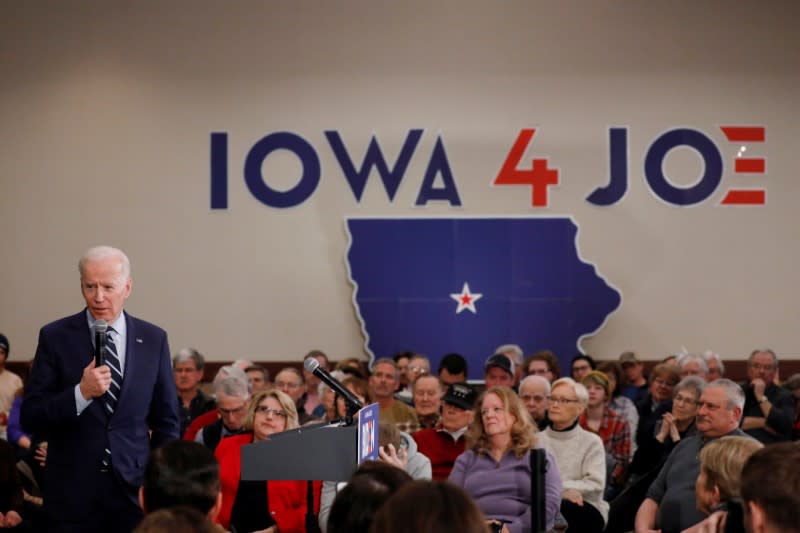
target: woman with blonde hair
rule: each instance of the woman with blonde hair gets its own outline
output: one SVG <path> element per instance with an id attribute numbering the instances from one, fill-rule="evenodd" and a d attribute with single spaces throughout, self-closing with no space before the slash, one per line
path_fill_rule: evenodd
<path id="1" fill-rule="evenodd" d="M 531 531 L 532 522 L 532 507 L 530 450 L 538 445 L 535 427 L 522 401 L 512 389 L 502 386 L 495 386 L 485 391 L 478 400 L 475 407 L 475 419 L 469 428 L 466 441 L 466 451 L 456 459 L 449 481 L 463 488 L 474 500 L 487 519 L 504 533 L 519 533 Z M 545 476 L 545 495 L 535 495 L 535 499 L 545 497 L 545 517 L 546 529 L 551 530 L 561 502 L 562 485 L 556 462 L 550 452 L 545 452 L 548 465 Z"/>
<path id="2" fill-rule="evenodd" d="M 306 499 L 307 482 L 303 481 L 241 481 L 241 447 L 252 443 L 267 440 L 274 434 L 298 427 L 298 414 L 294 401 L 286 394 L 277 389 L 258 392 L 252 399 L 244 423 L 245 433 L 225 438 L 217 446 L 215 454 L 220 464 L 220 476 L 222 495 L 222 506 L 216 521 L 226 529 L 234 529 L 238 531 L 272 533 L 301 533 L 305 531 Z M 314 482 L 315 502 L 319 502 L 320 483 Z"/>
<path id="3" fill-rule="evenodd" d="M 744 532 L 742 511 L 739 503 L 741 499 L 741 475 L 745 464 L 752 454 L 764 447 L 762 443 L 750 437 L 726 436 L 712 441 L 702 448 L 699 455 L 700 461 L 700 472 L 695 485 L 698 510 L 709 514 L 709 518 L 684 531 L 684 533 L 703 533 L 711 531 Z"/>

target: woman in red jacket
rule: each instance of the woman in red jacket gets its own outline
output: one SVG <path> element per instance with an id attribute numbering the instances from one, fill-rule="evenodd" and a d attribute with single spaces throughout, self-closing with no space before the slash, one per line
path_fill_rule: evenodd
<path id="1" fill-rule="evenodd" d="M 303 481 L 241 481 L 241 446 L 267 439 L 272 434 L 298 427 L 298 415 L 293 401 L 287 394 L 277 390 L 258 392 L 252 399 L 244 424 L 249 432 L 224 438 L 216 449 L 215 454 L 220 464 L 220 474 L 222 494 L 222 508 L 216 520 L 226 529 L 234 528 L 239 533 L 305 533 L 306 495 L 307 482 Z M 320 483 L 315 482 L 315 502 L 319 502 Z"/>

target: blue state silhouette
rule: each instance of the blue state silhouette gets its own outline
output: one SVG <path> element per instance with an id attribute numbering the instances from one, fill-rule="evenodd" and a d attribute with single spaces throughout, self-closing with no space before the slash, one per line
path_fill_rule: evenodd
<path id="1" fill-rule="evenodd" d="M 462 218 L 349 218 L 346 222 L 350 243 L 346 254 L 356 314 L 361 322 L 366 349 L 372 358 L 389 357 L 400 351 L 412 351 L 428 355 L 435 371 L 438 360 L 447 353 L 456 352 L 467 357 L 470 379 L 483 378 L 483 364 L 497 346 L 508 343 L 519 344 L 527 354 L 540 349 L 552 349 L 564 364 L 580 351 L 579 339 L 596 333 L 621 303 L 621 293 L 600 276 L 593 265 L 582 260 L 577 248 L 577 225 L 568 217 L 493 218 L 466 217 Z M 467 308 L 457 313 L 458 304 L 450 295 L 461 293 L 466 282 L 471 292 L 482 296 L 474 302 L 475 314 Z"/>

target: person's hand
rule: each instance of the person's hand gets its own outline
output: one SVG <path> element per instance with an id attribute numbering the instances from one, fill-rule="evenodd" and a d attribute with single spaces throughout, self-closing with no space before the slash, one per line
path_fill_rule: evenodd
<path id="1" fill-rule="evenodd" d="M 94 358 L 85 368 L 79 386 L 80 391 L 84 399 L 88 400 L 99 397 L 105 393 L 110 386 L 111 380 L 111 373 L 109 368 L 105 364 L 96 369 Z"/>
<path id="2" fill-rule="evenodd" d="M 274 525 L 270 527 L 265 529 L 252 532 L 253 533 L 276 533 L 280 532 L 277 525 Z"/>
<path id="3" fill-rule="evenodd" d="M 764 393 L 766 388 L 766 384 L 764 380 L 760 378 L 756 378 L 751 381 L 751 384 L 756 400 L 758 400 L 764 397 Z"/>
<path id="4" fill-rule="evenodd" d="M 47 455 L 47 443 L 42 441 L 37 447 L 35 453 L 35 459 L 43 469 L 45 466 Z"/>
<path id="5" fill-rule="evenodd" d="M 669 417 L 669 434 L 672 441 L 676 444 L 681 438 L 677 426 L 677 422 L 674 417 L 671 413 L 667 413 L 664 415 Z"/>
<path id="6" fill-rule="evenodd" d="M 705 520 L 700 524 L 700 528 L 698 529 L 698 533 L 723 533 L 725 530 L 727 512 L 723 511 L 718 511 L 713 513 Z"/>
<path id="7" fill-rule="evenodd" d="M 394 445 L 390 443 L 389 445 L 379 447 L 379 456 L 381 460 L 398 468 L 405 470 L 408 460 L 408 454 L 403 448 L 395 449 Z"/>
<path id="8" fill-rule="evenodd" d="M 574 489 L 567 489 L 562 492 L 562 498 L 570 501 L 580 506 L 583 506 L 584 501 L 582 496 L 580 492 Z"/>
<path id="9" fill-rule="evenodd" d="M 22 519 L 20 515 L 14 510 L 9 510 L 6 514 L 2 522 L 2 527 L 10 528 L 15 527 L 21 523 Z"/>
<path id="10" fill-rule="evenodd" d="M 17 442 L 17 446 L 24 449 L 29 449 L 31 445 L 31 439 L 27 436 L 24 435 L 18 439 Z"/>
<path id="11" fill-rule="evenodd" d="M 674 419 L 670 413 L 665 413 L 662 418 L 662 422 L 658 433 L 655 438 L 661 443 L 664 443 L 666 439 L 671 433 L 671 428 L 674 424 Z"/>

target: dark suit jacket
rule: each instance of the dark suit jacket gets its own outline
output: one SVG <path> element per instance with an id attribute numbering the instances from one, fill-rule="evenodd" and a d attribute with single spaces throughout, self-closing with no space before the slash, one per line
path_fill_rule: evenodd
<path id="1" fill-rule="evenodd" d="M 113 415 L 109 416 L 97 397 L 78 417 L 74 393 L 75 385 L 79 383 L 84 369 L 93 358 L 92 336 L 84 311 L 48 324 L 40 330 L 38 347 L 25 392 L 21 416 L 23 427 L 48 441 L 48 454 L 45 470 L 45 506 L 52 517 L 65 512 L 78 517 L 89 513 L 91 482 L 99 471 L 104 448 L 108 446 L 111 451 L 114 475 L 137 506 L 137 490 L 142 483 L 143 471 L 151 449 L 178 438 L 177 396 L 172 372 L 166 332 L 154 325 L 125 314 L 127 331 L 126 358 L 119 401 Z"/>

